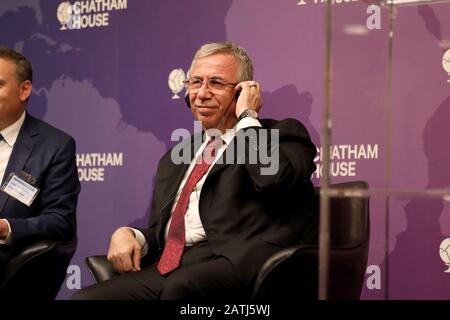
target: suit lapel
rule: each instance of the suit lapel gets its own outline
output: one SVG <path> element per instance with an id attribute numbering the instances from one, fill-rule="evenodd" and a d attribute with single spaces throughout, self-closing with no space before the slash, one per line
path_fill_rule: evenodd
<path id="1" fill-rule="evenodd" d="M 174 165 L 172 169 L 173 173 L 170 178 L 167 179 L 167 183 L 163 186 L 165 190 L 164 195 L 165 196 L 162 200 L 162 206 L 159 213 L 156 229 L 156 235 L 158 244 L 162 243 L 162 227 L 166 225 L 167 222 L 170 217 L 170 212 L 172 207 L 182 180 L 186 173 L 188 169 L 190 164 L 188 163 L 186 164 Z M 188 143 L 190 144 L 189 148 L 191 161 L 193 160 L 199 146 L 195 145 L 194 140 L 196 136 L 192 136 Z"/>
<path id="2" fill-rule="evenodd" d="M 162 231 L 163 226 L 165 226 L 170 216 L 171 209 L 174 201 L 176 197 L 177 191 L 182 180 L 187 170 L 188 170 L 189 164 L 184 164 L 180 165 L 174 166 L 174 170 L 173 179 L 166 179 L 173 182 L 165 186 L 166 188 L 165 196 L 162 202 L 162 206 L 157 219 L 155 232 L 156 234 L 156 239 L 158 246 L 161 246 L 161 243 L 163 243 L 163 239 L 162 235 L 164 234 Z"/>
<path id="3" fill-rule="evenodd" d="M 165 213 L 164 212 L 171 208 L 170 203 L 172 203 L 176 196 L 177 191 L 184 176 L 189 167 L 189 164 L 183 164 L 175 166 L 174 167 L 174 171 L 172 177 L 166 180 L 171 183 L 165 186 L 166 191 L 165 192 L 165 197 L 162 202 L 163 203 L 165 207 L 161 207 L 161 213 Z"/>
<path id="4" fill-rule="evenodd" d="M 168 203 L 173 201 L 176 196 L 177 190 L 179 189 L 181 182 L 189 167 L 190 163 L 184 163 L 186 164 L 174 165 L 173 168 L 173 173 L 172 177 L 168 180 L 170 184 L 165 186 L 166 187 L 165 198 L 163 203 Z M 182 150 L 188 149 L 190 152 L 190 158 L 192 162 L 197 151 L 201 144 L 197 145 L 194 144 L 195 138 L 199 136 L 197 135 L 191 137 L 189 142 L 189 148 L 183 149 Z"/>
<path id="5" fill-rule="evenodd" d="M 221 157 L 211 169 L 207 177 L 208 178 L 213 175 L 219 172 L 231 164 L 237 164 L 242 162 L 238 161 L 238 159 L 243 155 L 236 154 L 241 151 L 242 151 L 238 146 L 237 136 L 235 135 L 225 150 Z M 266 119 L 260 119 L 260 123 L 261 123 L 263 128 L 269 128 L 269 124 Z M 226 160 L 231 156 L 232 156 L 232 163 L 226 163 Z M 229 155 L 232 151 L 235 154 L 231 155 Z M 245 156 L 249 156 L 247 152 Z M 233 148 L 230 147 L 233 146 Z M 247 160 L 249 159 L 244 159 Z"/>
<path id="6" fill-rule="evenodd" d="M 237 151 L 236 137 L 234 137 L 227 146 L 225 150 L 222 154 L 221 156 L 213 166 L 207 176 L 207 179 L 211 176 L 215 174 L 228 166 L 231 163 L 226 163 L 227 159 L 229 160 L 228 154 L 230 153 L 232 148 L 229 147 L 232 145 L 234 146 L 234 153 L 232 161 L 234 163 L 236 163 L 236 149 Z"/>
<path id="7" fill-rule="evenodd" d="M 223 159 L 220 159 L 217 161 L 221 160 L 222 162 L 214 164 L 207 176 L 207 179 L 211 176 L 215 174 L 223 169 L 229 165 L 230 164 L 226 164 L 225 161 L 226 157 L 224 157 L 226 150 L 225 151 L 221 157 Z"/>
<path id="8" fill-rule="evenodd" d="M 27 114 L 24 122 L 18 136 L 13 148 L 5 173 L 2 183 L 3 186 L 4 180 L 5 182 L 11 172 L 18 174 L 23 170 L 25 164 L 29 158 L 35 145 L 34 136 L 38 134 L 33 126 L 33 119 Z M 0 211 L 1 213 L 9 197 L 6 193 L 0 191 Z"/>

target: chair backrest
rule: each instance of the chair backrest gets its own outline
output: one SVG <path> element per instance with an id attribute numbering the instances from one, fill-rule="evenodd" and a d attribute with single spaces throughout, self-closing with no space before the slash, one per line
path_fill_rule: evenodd
<path id="1" fill-rule="evenodd" d="M 329 270 L 328 299 L 359 299 L 362 290 L 367 264 L 370 234 L 369 199 L 367 196 L 356 196 L 338 197 L 330 198 L 330 261 Z M 331 187 L 335 189 L 368 189 L 368 183 L 361 181 L 357 181 L 332 185 Z"/>
<path id="2" fill-rule="evenodd" d="M 328 287 L 328 299 L 359 299 L 362 289 L 367 263 L 370 233 L 369 212 L 369 199 L 365 196 L 353 196 L 330 198 L 330 251 Z M 258 276 L 253 295 L 253 299 L 318 299 L 318 284 L 319 252 L 318 243 L 300 245 L 284 249 L 267 261 Z M 368 184 L 363 181 L 357 181 L 335 184 L 329 187 L 335 189 L 368 189 Z M 314 206 L 318 217 L 320 212 L 320 187 L 315 187 Z"/>

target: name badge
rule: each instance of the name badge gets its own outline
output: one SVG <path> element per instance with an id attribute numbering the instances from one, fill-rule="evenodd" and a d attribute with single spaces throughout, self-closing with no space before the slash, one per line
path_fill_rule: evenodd
<path id="1" fill-rule="evenodd" d="M 11 173 L 1 188 L 1 190 L 9 195 L 27 206 L 31 205 L 36 197 L 39 191 L 39 189 L 33 186 L 17 176 L 15 173 Z"/>

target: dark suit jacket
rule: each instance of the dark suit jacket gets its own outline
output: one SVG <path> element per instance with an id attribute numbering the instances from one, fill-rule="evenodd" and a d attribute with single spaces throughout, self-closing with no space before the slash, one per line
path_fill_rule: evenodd
<path id="1" fill-rule="evenodd" d="M 314 159 L 316 150 L 305 127 L 298 120 L 290 119 L 279 121 L 267 119 L 259 121 L 265 129 L 279 129 L 279 171 L 274 175 L 260 175 L 261 164 L 215 164 L 209 173 L 202 188 L 199 204 L 199 214 L 209 243 L 214 253 L 225 257 L 238 268 L 248 284 L 253 281 L 264 261 L 271 255 L 282 248 L 302 241 L 311 242 L 317 235 L 317 217 L 313 215 L 311 205 L 313 194 L 313 187 L 310 178 L 315 169 Z M 171 160 L 171 150 L 160 159 L 152 202 L 150 222 L 149 228 L 141 230 L 146 237 L 149 247 L 149 254 L 144 261 L 151 262 L 158 258 L 164 245 L 164 228 L 169 218 L 174 196 L 189 164 L 175 165 Z M 246 141 L 243 147 L 247 153 L 254 143 Z M 234 138 L 235 151 L 239 140 Z M 222 157 L 230 150 L 228 146 Z M 261 128 L 251 127 L 259 132 Z M 188 143 L 192 145 L 192 139 Z"/>
<path id="2" fill-rule="evenodd" d="M 12 232 L 11 243 L 7 245 L 0 245 L 0 253 L 5 261 L 6 254 L 11 253 L 25 244 L 44 239 L 66 241 L 72 239 L 75 231 L 74 218 L 80 186 L 76 165 L 75 150 L 75 142 L 72 137 L 42 121 L 27 114 L 15 144 L 5 172 L 2 184 L 8 177 L 11 172 L 19 174 L 23 171 L 36 179 L 34 186 L 40 189 L 38 194 L 32 205 L 28 207 L 0 190 L 0 218 L 6 218 L 10 224 Z"/>

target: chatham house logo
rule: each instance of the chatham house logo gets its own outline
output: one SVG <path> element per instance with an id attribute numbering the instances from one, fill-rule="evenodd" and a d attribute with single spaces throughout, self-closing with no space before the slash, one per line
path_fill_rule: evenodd
<path id="1" fill-rule="evenodd" d="M 450 78 L 450 49 L 449 49 L 444 53 L 443 58 L 442 65 L 444 70 L 445 70 L 448 74 Z M 450 82 L 450 79 L 448 79 L 447 82 Z"/>
<path id="2" fill-rule="evenodd" d="M 61 25 L 60 31 L 61 30 L 73 29 L 73 22 L 75 13 L 70 2 L 66 1 L 67 2 L 63 2 L 58 6 L 57 11 L 57 18 Z M 77 10 L 80 8 L 75 7 L 74 9 Z"/>
<path id="3" fill-rule="evenodd" d="M 183 90 L 185 86 L 183 82 L 186 78 L 186 75 L 183 69 L 179 68 L 171 71 L 168 77 L 168 85 L 173 94 L 172 99 L 180 99 L 180 96 L 177 94 L 179 93 Z"/>
<path id="4" fill-rule="evenodd" d="M 61 25 L 60 29 L 61 31 L 68 30 L 74 30 L 103 27 L 109 26 L 110 22 L 110 12 L 114 11 L 127 9 L 127 0 L 86 0 L 82 1 L 76 1 L 72 3 L 68 1 L 61 2 L 57 8 L 57 12 L 56 17 Z"/>
<path id="5" fill-rule="evenodd" d="M 447 238 L 443 240 L 440 245 L 439 254 L 441 258 L 445 264 L 448 268 L 445 272 L 450 273 L 450 238 Z"/>

